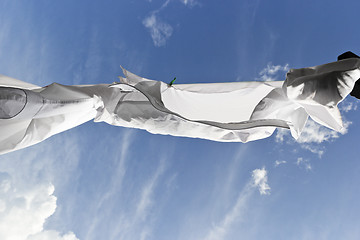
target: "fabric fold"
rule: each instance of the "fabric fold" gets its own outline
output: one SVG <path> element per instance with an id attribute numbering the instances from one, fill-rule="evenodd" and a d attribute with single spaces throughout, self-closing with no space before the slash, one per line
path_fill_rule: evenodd
<path id="1" fill-rule="evenodd" d="M 287 77 L 283 85 L 283 89 L 289 100 L 298 104 L 303 107 L 309 116 L 318 123 L 336 131 L 341 131 L 343 125 L 340 112 L 337 106 L 352 90 L 356 82 L 360 77 L 360 61 L 356 58 L 351 58 L 310 68 L 298 69 L 292 69 L 287 73 Z"/>

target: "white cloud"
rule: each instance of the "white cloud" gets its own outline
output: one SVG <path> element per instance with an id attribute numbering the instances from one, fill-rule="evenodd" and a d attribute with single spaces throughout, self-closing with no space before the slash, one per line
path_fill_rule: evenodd
<path id="1" fill-rule="evenodd" d="M 172 35 L 173 29 L 170 25 L 162 21 L 158 18 L 156 13 L 154 12 L 143 20 L 143 24 L 150 32 L 154 45 L 158 47 L 165 46 L 166 42 L 170 37 Z"/>
<path id="2" fill-rule="evenodd" d="M 312 167 L 308 159 L 305 159 L 301 157 L 299 157 L 296 162 L 296 165 L 300 167 L 303 167 L 308 171 L 312 170 Z"/>
<path id="3" fill-rule="evenodd" d="M 267 172 L 265 168 L 261 168 L 263 169 L 257 169 L 253 170 L 252 174 L 253 184 L 258 187 L 259 191 L 261 195 L 265 195 L 270 193 L 270 188 L 267 182 L 268 178 L 267 176 Z"/>
<path id="4" fill-rule="evenodd" d="M 54 190 L 54 186 L 49 183 L 30 184 L 25 186 L 25 184 L 17 181 L 9 173 L 3 172 L 0 175 L 0 239 L 5 240 L 23 240 L 62 239 L 67 240 L 76 239 L 75 235 L 72 233 L 66 234 L 63 239 L 57 231 L 51 231 L 52 235 L 56 234 L 60 238 L 45 238 L 40 236 L 47 236 L 49 231 L 44 231 L 44 224 L 47 218 L 51 216 L 55 211 L 56 207 L 56 198 L 53 194 Z M 68 236 L 74 236 L 73 238 L 66 237 Z"/>
<path id="5" fill-rule="evenodd" d="M 259 75 L 261 76 L 256 80 L 267 81 L 272 81 L 279 80 L 281 79 L 276 79 L 280 76 L 277 76 L 278 73 L 283 73 L 288 71 L 289 69 L 289 65 L 287 64 L 283 66 L 279 65 L 273 65 L 272 63 L 268 63 L 267 67 L 262 70 Z M 279 78 L 283 79 L 283 77 L 281 77 Z"/>
<path id="6" fill-rule="evenodd" d="M 276 167 L 282 164 L 284 164 L 288 162 L 284 160 L 277 160 L 274 162 L 274 166 Z"/>

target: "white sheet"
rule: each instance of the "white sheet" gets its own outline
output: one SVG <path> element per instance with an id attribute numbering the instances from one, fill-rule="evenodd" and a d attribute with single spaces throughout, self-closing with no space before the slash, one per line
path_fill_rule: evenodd
<path id="1" fill-rule="evenodd" d="M 294 138 L 299 136 L 309 116 L 322 125 L 338 131 L 342 128 L 341 116 L 337 106 L 352 90 L 356 81 L 360 78 L 360 59 L 351 58 L 314 67 L 289 70 L 285 81 L 265 82 L 243 82 L 225 83 L 169 85 L 162 82 L 142 78 L 125 70 L 121 83 L 75 86 L 66 86 L 55 83 L 43 88 L 4 76 L 0 76 L 0 103 L 10 115 L 19 110 L 24 97 L 9 97 L 9 91 L 26 93 L 26 103 L 20 113 L 8 119 L 0 119 L 0 150 L 1 154 L 35 144 L 55 134 L 77 126 L 92 119 L 97 122 L 102 121 L 118 126 L 144 129 L 152 133 L 178 136 L 202 138 L 216 141 L 233 142 L 247 142 L 271 136 L 276 127 L 289 128 Z"/>

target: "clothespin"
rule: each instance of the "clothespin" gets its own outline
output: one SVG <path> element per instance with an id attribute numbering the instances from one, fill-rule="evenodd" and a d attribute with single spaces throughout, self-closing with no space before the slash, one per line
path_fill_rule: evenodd
<path id="1" fill-rule="evenodd" d="M 169 84 L 169 86 L 172 86 L 173 84 L 176 79 L 176 76 Z"/>

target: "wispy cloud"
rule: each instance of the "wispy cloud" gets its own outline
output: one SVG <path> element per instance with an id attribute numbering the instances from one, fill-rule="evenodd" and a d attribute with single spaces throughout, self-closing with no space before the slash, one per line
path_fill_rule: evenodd
<path id="1" fill-rule="evenodd" d="M 358 101 L 352 101 L 348 98 L 347 97 L 344 101 L 339 104 L 339 110 L 344 113 L 348 113 L 346 112 L 357 110 L 358 106 Z"/>
<path id="2" fill-rule="evenodd" d="M 165 172 L 166 168 L 166 158 L 162 158 L 153 174 L 150 177 L 144 184 L 141 189 L 139 193 L 135 198 L 137 202 L 135 206 L 125 212 L 123 212 L 119 218 L 119 227 L 114 230 L 111 235 L 111 239 L 147 239 L 151 235 L 152 231 L 152 227 L 154 220 L 155 216 L 150 217 L 151 213 L 153 213 L 155 205 L 155 197 L 154 193 L 159 184 L 159 180 Z"/>
<path id="3" fill-rule="evenodd" d="M 88 45 L 88 48 L 86 52 L 86 59 L 83 64 L 78 64 L 76 71 L 74 71 L 73 84 L 75 85 L 80 84 L 85 81 L 93 82 L 97 80 L 100 76 L 101 67 L 102 59 L 102 55 L 100 51 L 99 35 L 99 27 L 95 25 L 92 28 L 91 34 Z M 72 60 L 72 63 L 70 60 L 69 65 L 73 63 L 76 67 L 75 60 Z"/>
<path id="4" fill-rule="evenodd" d="M 325 153 L 326 149 L 325 147 L 321 145 L 309 144 L 300 144 L 300 147 L 305 150 L 309 151 L 314 154 L 318 155 L 319 158 L 322 158 L 323 154 Z"/>
<path id="5" fill-rule="evenodd" d="M 126 164 L 129 157 L 129 155 L 130 147 L 135 137 L 135 136 L 134 132 L 129 129 L 128 129 L 124 131 L 124 132 L 121 139 L 121 144 L 117 152 L 116 150 L 114 154 L 114 158 L 116 161 L 116 166 L 114 170 L 115 170 L 111 177 L 111 180 L 105 193 L 98 202 L 97 209 L 100 209 L 103 205 L 108 200 L 120 191 L 122 190 L 124 178 L 126 173 Z"/>
<path id="6" fill-rule="evenodd" d="M 279 142 L 283 142 L 287 139 L 286 138 L 290 136 L 290 134 L 289 130 L 280 128 L 278 128 L 276 132 L 275 139 L 275 141 L 281 143 Z"/>
<path id="7" fill-rule="evenodd" d="M 165 45 L 167 40 L 169 39 L 172 34 L 173 30 L 173 28 L 169 24 L 164 22 L 158 17 L 156 13 L 152 13 L 151 15 L 147 17 L 143 20 L 143 24 L 149 31 L 151 35 L 153 42 L 156 47 L 160 47 Z"/>
<path id="8" fill-rule="evenodd" d="M 227 212 L 222 221 L 217 224 L 214 224 L 213 226 L 208 233 L 204 240 L 219 240 L 226 239 L 226 236 L 231 229 L 232 225 L 241 217 L 241 215 L 246 208 L 247 204 L 247 202 L 252 192 L 248 185 L 239 195 L 236 202 L 231 209 Z"/>
<path id="9" fill-rule="evenodd" d="M 217 194 L 220 190 L 222 192 L 221 195 L 226 197 L 227 196 L 231 195 L 231 194 L 234 190 L 234 186 L 236 182 L 237 178 L 239 174 L 239 170 L 242 162 L 245 160 L 245 156 L 248 150 L 248 146 L 247 145 L 243 145 L 239 148 L 238 148 L 234 155 L 232 160 L 228 166 L 227 167 L 226 176 L 224 179 L 222 176 L 222 181 L 218 181 L 218 184 L 214 190 Z M 223 202 L 228 202 L 228 199 L 217 198 L 221 201 L 218 203 L 222 205 L 225 203 Z"/>
<path id="10" fill-rule="evenodd" d="M 107 211 L 104 211 L 104 207 L 112 204 L 113 199 L 118 193 L 123 191 L 124 185 L 124 180 L 127 170 L 127 164 L 130 157 L 130 148 L 136 136 L 134 132 L 130 129 L 126 129 L 123 133 L 121 139 L 121 143 L 119 147 L 115 149 L 114 153 L 111 157 L 115 162 L 113 163 L 114 167 L 111 175 L 109 185 L 100 192 L 98 194 L 99 200 L 95 201 L 95 205 L 91 207 L 92 211 L 92 215 L 98 216 L 90 220 L 87 232 L 86 239 L 94 239 L 95 234 L 103 220 L 105 218 L 111 214 Z M 109 210 L 108 206 L 106 209 Z"/>
<path id="11" fill-rule="evenodd" d="M 297 166 L 305 168 L 306 171 L 308 171 L 312 170 L 312 167 L 309 160 L 307 159 L 305 159 L 301 157 L 300 157 L 298 158 L 297 159 L 296 164 Z"/>
<path id="12" fill-rule="evenodd" d="M 277 160 L 274 162 L 274 166 L 276 167 L 282 164 L 284 164 L 288 162 L 284 160 Z"/>
<path id="13" fill-rule="evenodd" d="M 272 63 L 268 63 L 268 65 L 259 73 L 260 77 L 257 78 L 257 80 L 266 81 L 271 81 L 280 80 L 284 78 L 284 76 L 279 77 L 278 74 L 281 73 L 283 74 L 289 70 L 289 65 L 287 64 L 283 65 L 273 65 Z"/>
<path id="14" fill-rule="evenodd" d="M 196 0 L 180 0 L 183 4 L 187 6 L 192 7 L 196 5 L 197 5 L 201 4 Z"/>
<path id="15" fill-rule="evenodd" d="M 143 188 L 140 195 L 140 200 L 137 205 L 136 210 L 135 220 L 139 220 L 144 221 L 147 217 L 149 208 L 150 208 L 153 203 L 152 201 L 153 197 L 153 192 L 157 185 L 159 177 L 164 173 L 165 169 L 165 161 L 166 160 L 162 159 L 155 172 Z"/>
<path id="16" fill-rule="evenodd" d="M 152 235 L 162 207 L 162 203 L 173 189 L 173 184 L 176 184 L 176 175 L 167 176 L 168 160 L 171 156 L 171 150 L 163 151 L 159 154 L 151 155 L 142 154 L 138 155 L 139 151 L 146 152 L 146 148 L 141 146 L 143 139 L 138 138 L 135 131 L 127 129 L 123 131 L 122 138 L 115 141 L 118 143 L 110 144 L 108 143 L 103 146 L 113 149 L 112 154 L 108 155 L 107 164 L 109 168 L 108 173 L 109 177 L 96 179 L 92 180 L 96 191 L 92 191 L 92 201 L 80 202 L 77 204 L 87 204 L 88 213 L 83 216 L 88 217 L 83 224 L 87 228 L 78 233 L 83 239 L 107 239 L 111 240 L 120 239 L 151 239 Z M 162 189 L 161 194 L 157 194 L 158 189 Z M 82 231 L 83 237 L 80 234 Z"/>
<path id="17" fill-rule="evenodd" d="M 268 181 L 267 172 L 265 168 L 264 167 L 261 169 L 257 169 L 253 170 L 252 175 L 253 183 L 258 189 L 261 195 L 265 195 L 270 193 L 270 188 L 267 182 Z"/>
<path id="18" fill-rule="evenodd" d="M 253 193 L 256 188 L 258 188 L 261 195 L 265 194 L 269 194 L 270 187 L 267 182 L 267 171 L 263 168 L 261 169 L 256 169 L 252 171 L 252 176 L 243 189 L 239 193 L 235 203 L 225 214 L 222 220 L 212 226 L 206 235 L 204 240 L 219 240 L 226 239 L 226 237 L 232 230 L 233 225 L 240 220 L 243 214 L 247 210 L 248 202 Z"/>
<path id="19" fill-rule="evenodd" d="M 167 23 L 162 21 L 158 16 L 159 13 L 167 7 L 170 2 L 170 0 L 166 0 L 159 9 L 152 11 L 149 16 L 144 19 L 142 23 L 149 31 L 154 44 L 156 47 L 160 47 L 165 45 L 167 40 L 169 39 L 173 32 L 173 29 L 171 25 Z"/>
<path id="20" fill-rule="evenodd" d="M 166 45 L 166 43 L 171 36 L 173 32 L 173 27 L 168 23 L 162 20 L 159 16 L 162 11 L 168 6 L 171 1 L 172 0 L 166 0 L 159 8 L 151 12 L 147 17 L 143 19 L 142 23 L 148 30 L 149 31 L 154 44 L 157 47 L 161 47 Z M 196 0 L 180 0 L 181 3 L 190 8 L 201 4 Z M 149 0 L 149 3 L 153 1 Z"/>

